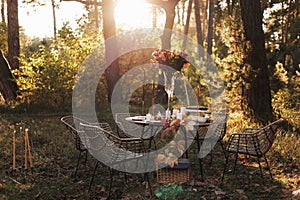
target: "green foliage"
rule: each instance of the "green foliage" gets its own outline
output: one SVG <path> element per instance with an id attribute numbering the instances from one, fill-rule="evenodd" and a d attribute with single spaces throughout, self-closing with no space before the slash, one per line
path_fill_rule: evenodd
<path id="1" fill-rule="evenodd" d="M 47 43 L 40 45 L 38 51 L 34 52 L 30 57 L 26 57 L 23 53 L 20 58 L 21 68 L 20 66 L 20 71 L 15 71 L 20 92 L 19 98 L 24 102 L 28 104 L 50 108 L 64 108 L 71 105 L 72 90 L 73 90 L 76 75 L 80 69 L 83 62 L 92 51 L 97 44 L 97 41 L 94 36 L 90 36 L 82 38 L 80 35 L 75 32 L 66 24 L 60 31 L 56 42 L 47 47 Z"/>
<path id="2" fill-rule="evenodd" d="M 54 41 L 50 38 L 44 38 L 41 40 L 42 39 L 35 37 L 37 38 L 30 39 L 29 41 L 25 41 L 24 47 L 22 49 L 22 54 L 23 52 L 24 56 L 29 57 L 33 54 L 39 51 L 41 46 L 46 49 L 49 50 L 51 45 L 52 45 Z"/>
<path id="3" fill-rule="evenodd" d="M 276 86 L 277 86 L 276 90 L 273 90 L 273 98 L 272 103 L 274 110 L 276 114 L 288 119 L 294 131 L 297 129 L 299 130 L 300 126 L 299 112 L 300 108 L 300 87 L 299 89 L 300 81 L 300 72 L 296 71 L 296 75 L 288 76 L 287 70 L 284 68 L 282 64 L 278 62 L 276 66 L 275 72 L 276 82 L 277 82 Z"/>
<path id="4" fill-rule="evenodd" d="M 8 48 L 7 39 L 7 26 L 5 22 L 0 22 L 0 49 L 5 56 L 7 53 Z"/>
<path id="5" fill-rule="evenodd" d="M 274 6 L 272 9 L 268 10 L 269 14 L 266 20 L 265 26 L 266 44 L 267 49 L 270 60 L 269 60 L 271 67 L 274 67 L 277 61 L 279 61 L 284 64 L 285 67 L 287 67 L 286 63 L 286 55 L 291 56 L 294 63 L 295 68 L 299 65 L 300 61 L 299 56 L 299 37 L 300 27 L 299 8 L 300 4 L 296 1 L 282 1 L 278 2 L 274 1 L 270 6 Z"/>
<path id="6" fill-rule="evenodd" d="M 226 101 L 228 105 L 229 111 L 232 115 L 232 116 L 237 118 L 240 123 L 247 127 L 248 123 L 244 124 L 247 117 L 247 111 L 246 104 L 245 100 L 243 96 L 243 89 L 249 86 L 249 81 L 247 81 L 251 70 L 250 66 L 244 64 L 244 58 L 245 52 L 247 48 L 243 34 L 243 29 L 240 25 L 242 22 L 238 13 L 236 13 L 231 16 L 221 20 L 219 25 L 217 26 L 216 33 L 219 39 L 218 48 L 215 53 L 215 61 L 219 69 L 221 76 L 225 83 Z"/>
<path id="7" fill-rule="evenodd" d="M 300 157 L 299 152 L 297 147 L 299 147 L 300 143 L 299 135 L 290 132 L 286 133 L 287 132 L 281 131 L 277 136 L 276 140 L 274 141 L 274 145 L 272 150 L 271 151 L 272 157 L 277 158 L 273 160 L 275 161 L 287 164 L 290 163 L 296 166 L 300 166 Z M 299 118 L 298 116 L 298 120 L 299 122 Z"/>
<path id="8" fill-rule="evenodd" d="M 180 194 L 180 193 L 184 191 L 183 190 L 182 186 L 180 186 L 173 184 L 167 184 L 169 185 L 164 185 L 159 187 L 155 192 L 155 194 L 158 198 L 163 199 L 176 199 L 176 196 Z"/>

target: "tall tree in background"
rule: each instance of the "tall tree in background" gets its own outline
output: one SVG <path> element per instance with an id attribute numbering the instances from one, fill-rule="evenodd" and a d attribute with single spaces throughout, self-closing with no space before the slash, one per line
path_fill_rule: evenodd
<path id="1" fill-rule="evenodd" d="M 5 0 L 1 0 L 1 22 L 5 22 L 5 11 L 4 13 L 5 7 Z"/>
<path id="2" fill-rule="evenodd" d="M 103 24 L 103 31 L 105 42 L 105 49 L 106 59 L 110 65 L 107 69 L 105 73 L 108 90 L 108 100 L 110 101 L 113 90 L 115 85 L 120 77 L 119 70 L 120 72 L 118 58 L 115 57 L 118 55 L 118 46 L 117 41 L 112 37 L 116 35 L 116 27 L 114 17 L 114 11 L 116 0 L 102 0 L 101 2 L 93 1 L 69 0 L 62 0 L 65 1 L 76 1 L 82 3 L 86 5 L 93 5 L 102 6 Z M 171 36 L 173 27 L 175 15 L 175 6 L 178 4 L 179 0 L 166 1 L 164 0 L 147 0 L 147 2 L 158 6 L 164 9 L 166 13 L 166 20 L 163 35 L 161 36 L 162 46 L 163 49 L 171 49 Z"/>
<path id="3" fill-rule="evenodd" d="M 210 54 L 211 56 L 212 52 L 213 41 L 214 29 L 213 24 L 215 23 L 213 22 L 214 16 L 214 7 L 215 5 L 214 0 L 208 0 L 209 2 L 209 10 L 208 25 L 207 42 L 207 50 L 208 54 Z"/>
<path id="4" fill-rule="evenodd" d="M 95 3 L 94 7 L 94 12 L 95 26 L 95 30 L 98 34 L 100 26 L 99 23 L 100 25 L 99 18 L 99 9 L 97 5 Z M 97 3 L 97 0 L 94 0 L 94 2 Z"/>
<path id="5" fill-rule="evenodd" d="M 53 31 L 54 41 L 57 41 L 57 32 L 56 19 L 56 15 L 55 6 L 56 8 L 55 1 L 53 0 L 51 0 L 52 7 L 53 21 Z"/>
<path id="6" fill-rule="evenodd" d="M 98 16 L 99 15 L 94 12 L 98 12 L 98 8 L 95 8 L 99 6 L 103 7 L 102 8 L 103 29 L 103 33 L 105 41 L 105 58 L 109 67 L 106 69 L 105 74 L 106 81 L 107 85 L 108 99 L 109 103 L 111 100 L 111 96 L 114 89 L 115 84 L 116 84 L 120 77 L 119 71 L 120 71 L 119 67 L 118 54 L 118 46 L 117 41 L 113 36 L 117 35 L 116 34 L 116 27 L 114 17 L 114 11 L 116 0 L 102 0 L 101 2 L 93 1 L 70 0 L 62 0 L 65 1 L 74 1 L 82 3 L 87 6 L 91 5 L 95 6 L 94 9 L 93 16 L 98 18 L 93 20 L 95 20 L 95 26 L 99 28 Z"/>
<path id="7" fill-rule="evenodd" d="M 0 30 L 0 49 L 4 55 L 7 55 L 7 27 L 5 15 L 5 0 L 1 0 L 1 13 Z"/>
<path id="8" fill-rule="evenodd" d="M 111 96 L 114 89 L 115 84 L 116 84 L 120 77 L 119 71 L 120 71 L 119 67 L 118 54 L 118 44 L 116 38 L 112 37 L 116 35 L 116 27 L 114 17 L 115 0 L 104 0 L 102 1 L 103 23 L 103 27 L 105 43 L 105 54 L 106 60 L 110 65 L 106 70 L 105 75 L 106 73 L 106 79 L 108 90 L 108 97 L 109 103 L 111 100 Z"/>
<path id="9" fill-rule="evenodd" d="M 189 28 L 190 24 L 190 18 L 192 10 L 192 8 L 193 0 L 188 0 L 188 5 L 187 14 L 186 21 L 184 25 L 184 34 L 187 35 L 188 35 Z M 183 45 L 182 43 L 183 49 L 186 49 L 186 44 L 187 40 L 186 42 L 187 38 L 185 37 L 184 36 Z"/>
<path id="10" fill-rule="evenodd" d="M 198 46 L 200 49 L 200 46 L 204 45 L 203 44 L 202 29 L 201 20 L 200 9 L 199 0 L 195 0 L 194 2 L 195 6 L 194 4 L 195 14 L 196 26 L 197 40 L 199 45 Z M 199 57 L 201 56 L 200 54 L 201 50 L 199 49 L 198 52 L 199 53 Z"/>
<path id="11" fill-rule="evenodd" d="M 300 56 L 299 58 L 300 50 L 300 39 L 299 41 L 300 33 L 299 29 L 300 25 L 300 1 L 288 0 L 290 1 L 284 1 L 267 4 L 266 7 L 271 8 L 275 5 L 279 8 L 272 10 L 266 19 L 267 22 L 272 20 L 272 23 L 265 23 L 265 33 L 267 38 L 270 38 L 266 44 L 271 58 L 269 61 L 273 67 L 277 61 L 280 61 L 288 71 L 290 74 L 294 74 L 300 61 Z"/>
<path id="12" fill-rule="evenodd" d="M 18 0 L 7 0 L 7 8 L 8 28 L 8 61 L 10 65 L 11 69 L 19 69 L 19 62 L 18 58 L 20 53 L 19 31 L 18 9 Z"/>
<path id="13" fill-rule="evenodd" d="M 176 12 L 175 8 L 179 1 L 179 0 L 166 1 L 164 0 L 147 0 L 148 3 L 154 4 L 164 9 L 166 14 L 166 21 L 165 23 L 163 35 L 161 36 L 162 48 L 163 49 L 170 49 L 171 47 L 171 36 L 172 32 L 171 31 L 169 31 L 173 29 L 175 14 L 176 16 Z"/>
<path id="14" fill-rule="evenodd" d="M 3 97 L 6 102 L 16 99 L 17 95 L 17 85 L 11 72 L 10 69 L 9 65 L 3 54 L 1 50 L 0 51 L 0 93 Z"/>
<path id="15" fill-rule="evenodd" d="M 172 1 L 167 1 L 170 3 L 166 4 L 162 4 L 162 8 L 165 10 L 166 14 L 166 20 L 165 24 L 164 31 L 163 35 L 161 37 L 162 45 L 162 49 L 171 49 L 171 34 L 170 30 L 174 29 L 173 28 L 175 15 L 175 8 L 179 0 L 174 0 Z"/>
<path id="16" fill-rule="evenodd" d="M 269 80 L 269 76 L 267 67 L 265 45 L 264 33 L 262 28 L 263 22 L 263 12 L 261 8 L 260 0 L 240 0 L 241 12 L 245 38 L 246 42 L 246 47 L 244 58 L 244 64 L 247 66 L 249 74 L 247 76 L 247 80 L 248 84 L 243 87 L 243 96 L 246 101 L 246 107 L 245 109 L 249 111 L 250 116 L 254 118 L 257 122 L 261 122 L 265 123 L 273 118 Z"/>

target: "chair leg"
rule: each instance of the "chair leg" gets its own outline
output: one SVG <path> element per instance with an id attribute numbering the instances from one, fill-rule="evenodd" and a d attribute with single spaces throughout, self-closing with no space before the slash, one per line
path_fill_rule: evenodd
<path id="1" fill-rule="evenodd" d="M 108 195 L 107 199 L 109 200 L 110 198 L 112 186 L 114 171 L 114 170 L 112 167 L 110 170 L 110 183 L 109 188 Z"/>
<path id="2" fill-rule="evenodd" d="M 144 180 L 146 180 L 147 181 L 150 192 L 151 197 L 153 193 L 150 181 L 149 173 L 144 173 Z"/>
<path id="3" fill-rule="evenodd" d="M 237 162 L 238 157 L 238 153 L 236 153 L 235 158 L 234 167 L 233 174 L 235 174 Z"/>
<path id="4" fill-rule="evenodd" d="M 266 155 L 264 155 L 265 163 L 266 161 L 267 166 L 271 179 L 273 179 L 273 178 L 270 167 L 268 161 L 266 157 Z"/>
<path id="5" fill-rule="evenodd" d="M 155 139 L 153 137 L 152 141 L 153 140 L 155 152 L 157 149 L 157 145 Z"/>
<path id="6" fill-rule="evenodd" d="M 198 158 L 199 162 L 200 169 L 201 181 L 204 181 L 204 174 L 203 167 L 203 163 L 201 158 Z"/>
<path id="7" fill-rule="evenodd" d="M 223 172 L 221 183 L 222 186 L 225 176 L 225 174 L 227 169 L 229 154 L 227 156 L 225 153 L 224 151 L 225 157 L 225 162 Z"/>
<path id="8" fill-rule="evenodd" d="M 213 155 L 213 149 L 211 144 L 210 158 L 210 164 L 212 167 Z"/>
<path id="9" fill-rule="evenodd" d="M 88 152 L 87 150 L 85 153 L 85 162 L 84 160 L 85 166 L 87 164 L 87 160 Z"/>
<path id="10" fill-rule="evenodd" d="M 98 168 L 99 162 L 100 161 L 97 161 L 93 171 L 93 173 L 89 186 L 88 191 L 92 190 L 91 189 L 91 187 L 93 183 L 97 168 Z"/>
<path id="11" fill-rule="evenodd" d="M 80 150 L 77 160 L 77 164 L 75 170 L 74 176 L 76 179 L 78 168 L 79 170 L 79 166 L 81 155 L 82 152 Z"/>
<path id="12" fill-rule="evenodd" d="M 258 163 L 261 175 L 262 180 L 263 178 L 263 173 L 262 168 L 260 163 L 260 159 L 261 158 L 257 157 L 257 163 Z"/>
<path id="13" fill-rule="evenodd" d="M 226 152 L 225 147 L 223 143 L 223 142 L 220 141 L 220 144 L 222 148 L 223 153 L 226 159 Z"/>
<path id="14" fill-rule="evenodd" d="M 126 185 L 128 183 L 127 178 L 127 174 L 128 173 L 124 172 L 124 178 Z"/>
<path id="15" fill-rule="evenodd" d="M 249 166 L 245 165 L 246 173 L 247 173 L 248 185 L 252 184 L 251 183 L 250 181 L 251 181 L 250 177 L 250 173 L 248 169 L 248 167 Z M 248 157 L 248 156 L 247 155 L 247 157 Z"/>

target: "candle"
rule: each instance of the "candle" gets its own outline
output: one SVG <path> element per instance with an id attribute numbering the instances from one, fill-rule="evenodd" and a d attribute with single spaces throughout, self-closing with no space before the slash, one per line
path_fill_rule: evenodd
<path id="1" fill-rule="evenodd" d="M 25 134 L 27 142 L 27 145 L 28 149 L 27 147 L 28 151 L 29 158 L 30 168 L 34 167 L 33 166 L 32 159 L 32 154 L 31 153 L 29 140 L 28 133 L 28 129 L 26 129 L 25 132 Z"/>
<path id="2" fill-rule="evenodd" d="M 198 86 L 197 89 L 197 95 L 198 105 L 200 102 L 200 86 Z"/>
<path id="3" fill-rule="evenodd" d="M 22 168 L 24 163 L 23 158 L 23 152 L 24 154 L 23 147 L 23 138 L 22 127 L 20 127 L 20 139 L 19 143 L 20 145 L 20 149 L 21 163 L 22 163 L 21 166 Z"/>
<path id="4" fill-rule="evenodd" d="M 13 169 L 16 169 L 16 140 L 15 135 L 16 137 L 16 131 L 14 131 L 13 134 Z"/>
<path id="5" fill-rule="evenodd" d="M 28 136 L 27 138 L 26 134 L 28 130 L 29 129 L 25 129 L 24 138 L 24 165 L 26 170 L 27 168 L 27 164 L 28 166 L 27 159 L 27 142 Z"/>

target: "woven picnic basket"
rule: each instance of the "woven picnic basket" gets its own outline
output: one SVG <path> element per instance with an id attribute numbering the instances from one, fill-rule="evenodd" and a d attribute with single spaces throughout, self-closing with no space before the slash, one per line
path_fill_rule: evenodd
<path id="1" fill-rule="evenodd" d="M 181 159 L 178 160 L 178 165 L 176 165 L 172 168 L 168 166 L 157 170 L 157 182 L 160 183 L 181 183 L 188 182 L 190 179 L 191 169 L 191 165 L 190 160 L 181 158 Z"/>

